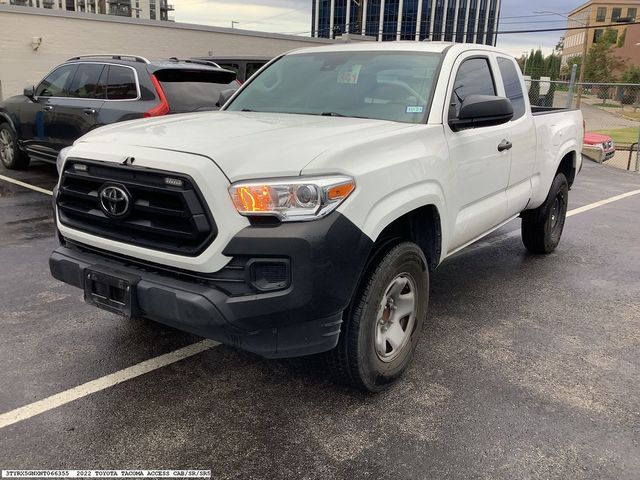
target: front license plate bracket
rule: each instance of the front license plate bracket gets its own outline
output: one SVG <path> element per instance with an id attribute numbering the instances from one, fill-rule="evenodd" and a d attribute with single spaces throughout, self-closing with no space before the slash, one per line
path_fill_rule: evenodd
<path id="1" fill-rule="evenodd" d="M 136 301 L 135 288 L 141 277 L 129 274 L 98 265 L 95 265 L 84 269 L 84 298 L 87 303 L 110 312 L 130 318 L 135 314 Z"/>

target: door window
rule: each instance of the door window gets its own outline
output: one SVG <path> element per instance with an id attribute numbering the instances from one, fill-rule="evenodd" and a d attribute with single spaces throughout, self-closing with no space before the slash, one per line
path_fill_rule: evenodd
<path id="1" fill-rule="evenodd" d="M 512 103 L 514 112 L 513 120 L 514 120 L 523 116 L 525 112 L 525 104 L 524 95 L 518 72 L 513 61 L 507 58 L 499 57 L 498 60 L 498 64 L 504 85 L 507 98 L 509 98 Z"/>
<path id="2" fill-rule="evenodd" d="M 106 98 L 110 100 L 130 100 L 137 99 L 138 95 L 137 86 L 134 70 L 132 68 L 115 65 L 109 65 L 108 70 L 106 86 Z"/>
<path id="3" fill-rule="evenodd" d="M 80 64 L 72 81 L 69 88 L 69 96 L 74 97 L 82 98 L 101 99 L 105 98 L 105 90 L 103 82 L 100 80 L 102 71 L 106 67 L 102 64 Z"/>
<path id="4" fill-rule="evenodd" d="M 40 84 L 36 90 L 35 94 L 38 98 L 40 96 L 47 97 L 62 97 L 67 96 L 67 91 L 66 87 L 71 79 L 78 65 L 66 65 L 58 68 L 49 74 Z"/>
<path id="5" fill-rule="evenodd" d="M 459 68 L 454 85 L 452 94 L 449 114 L 449 118 L 457 118 L 462 103 L 465 98 L 470 95 L 496 95 L 495 86 L 488 59 L 484 57 L 466 59 Z"/>

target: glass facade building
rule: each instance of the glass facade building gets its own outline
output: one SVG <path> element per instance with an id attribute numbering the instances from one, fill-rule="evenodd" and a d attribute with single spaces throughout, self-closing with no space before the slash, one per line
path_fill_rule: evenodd
<path id="1" fill-rule="evenodd" d="M 495 45 L 498 27 L 501 0 L 312 0 L 312 37 L 334 38 L 343 34 L 375 36 L 379 41 L 400 40 L 416 40 L 449 41 Z"/>

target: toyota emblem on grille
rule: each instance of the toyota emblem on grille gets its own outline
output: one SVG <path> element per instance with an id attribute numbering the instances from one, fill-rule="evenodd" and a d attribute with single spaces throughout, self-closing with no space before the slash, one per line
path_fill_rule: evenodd
<path id="1" fill-rule="evenodd" d="M 100 191 L 99 197 L 102 210 L 109 216 L 115 218 L 120 218 L 129 213 L 131 201 L 129 193 L 122 187 L 114 185 L 104 185 Z"/>

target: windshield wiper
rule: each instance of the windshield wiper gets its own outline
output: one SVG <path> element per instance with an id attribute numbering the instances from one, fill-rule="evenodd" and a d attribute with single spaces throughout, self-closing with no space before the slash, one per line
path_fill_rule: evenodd
<path id="1" fill-rule="evenodd" d="M 254 112 L 254 110 L 244 108 L 239 111 L 243 112 Z"/>
<path id="2" fill-rule="evenodd" d="M 346 117 L 346 115 L 335 112 L 321 112 L 320 114 L 321 116 L 340 117 Z"/>

